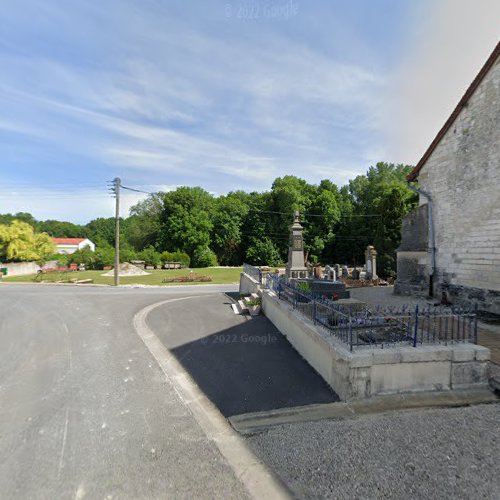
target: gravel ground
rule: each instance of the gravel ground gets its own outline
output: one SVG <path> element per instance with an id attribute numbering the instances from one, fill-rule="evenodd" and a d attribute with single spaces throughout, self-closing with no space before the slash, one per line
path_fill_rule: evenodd
<path id="1" fill-rule="evenodd" d="M 418 304 L 426 307 L 437 302 L 437 299 L 428 300 L 428 299 L 411 296 L 406 296 L 394 295 L 394 286 L 390 286 L 386 287 L 370 287 L 350 288 L 349 290 L 351 298 L 355 298 L 364 302 L 370 306 L 393 306 L 414 305 Z"/>
<path id="2" fill-rule="evenodd" d="M 275 470 L 282 479 L 299 498 L 364 499 L 368 498 L 427 499 L 500 499 L 500 404 L 460 408 L 409 411 L 359 417 L 347 420 L 312 422 L 279 426 L 249 438 L 250 445 L 258 455 Z"/>

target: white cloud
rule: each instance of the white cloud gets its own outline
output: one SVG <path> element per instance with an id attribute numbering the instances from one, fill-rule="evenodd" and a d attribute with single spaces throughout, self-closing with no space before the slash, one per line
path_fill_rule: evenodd
<path id="1" fill-rule="evenodd" d="M 19 185 L 17 189 L 4 186 L 0 198 L 0 213 L 6 213 L 29 212 L 39 220 L 53 219 L 62 220 L 85 224 L 92 219 L 100 217 L 115 217 L 115 200 L 108 192 L 106 186 L 102 186 L 102 188 L 76 189 L 72 187 L 45 189 Z M 120 196 L 120 213 L 122 217 L 128 216 L 130 208 L 138 202 L 146 198 L 146 194 L 122 190 Z M 142 186 L 133 186 L 145 191 L 154 192 L 162 191 L 166 192 L 176 188 L 174 185 L 146 185 Z"/>
<path id="2" fill-rule="evenodd" d="M 225 192 L 234 189 L 268 189 L 275 176 L 296 174 L 314 183 L 325 177 L 339 184 L 363 172 L 380 158 L 384 148 L 377 144 L 377 132 L 384 112 L 379 96 L 387 81 L 384 75 L 363 62 L 363 56 L 356 61 L 334 57 L 291 34 L 272 30 L 270 23 L 253 33 L 219 32 L 186 24 L 172 13 L 170 8 L 149 1 L 140 9 L 134 1 L 109 2 L 105 10 L 84 2 L 63 10 L 48 1 L 36 8 L 40 18 L 27 20 L 30 31 L 44 33 L 57 48 L 52 57 L 37 50 L 0 52 L 0 126 L 26 136 L 28 147 L 18 146 L 18 158 L 32 157 L 33 170 L 51 168 L 52 162 L 38 163 L 37 155 L 48 151 L 60 161 L 61 167 L 52 167 L 51 176 L 64 176 L 66 171 L 80 168 L 82 179 L 86 178 L 86 170 L 101 171 L 104 178 L 120 176 L 134 187 L 141 182 L 201 185 L 210 191 Z M 81 220 L 112 212 L 112 201 L 92 192 L 79 192 L 72 203 L 49 190 L 47 196 L 28 200 L 0 200 L 0 211 L 27 210 L 28 204 L 38 217 L 57 217 Z M 52 19 L 56 20 L 69 43 L 66 55 L 53 28 Z M 347 39 L 342 42 L 350 46 L 353 41 L 362 52 L 364 41 Z M 63 164 L 66 158 L 76 158 L 79 167 Z M 29 150 L 30 136 L 38 149 Z"/>

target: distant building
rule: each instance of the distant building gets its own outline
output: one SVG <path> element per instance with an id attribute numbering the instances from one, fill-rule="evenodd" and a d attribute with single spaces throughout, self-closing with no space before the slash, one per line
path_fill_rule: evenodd
<path id="1" fill-rule="evenodd" d="M 420 196 L 420 206 L 403 220 L 402 241 L 398 251 L 398 272 L 395 292 L 401 294 L 432 294 L 439 299 L 444 290 L 452 302 L 478 302 L 482 310 L 500 314 L 500 47 L 499 43 L 413 171 L 408 176 L 408 181 L 416 181 Z"/>
<path id="2" fill-rule="evenodd" d="M 57 250 L 57 253 L 64 254 L 71 254 L 88 246 L 92 251 L 95 251 L 95 244 L 87 238 L 52 238 L 52 240 L 56 246 Z"/>

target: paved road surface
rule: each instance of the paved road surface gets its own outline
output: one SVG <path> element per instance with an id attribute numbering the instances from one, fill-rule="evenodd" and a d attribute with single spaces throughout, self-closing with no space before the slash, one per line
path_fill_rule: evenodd
<path id="1" fill-rule="evenodd" d="M 2 499 L 20 498 L 41 499 L 76 498 L 247 498 L 247 493 L 213 443 L 209 441 L 180 400 L 132 326 L 133 315 L 146 305 L 176 295 L 220 292 L 228 287 L 149 289 L 118 289 L 0 285 L 0 495 Z"/>
<path id="2" fill-rule="evenodd" d="M 170 384 L 132 325 L 134 316 L 146 306 L 177 297 L 203 295 L 153 309 L 144 321 L 225 415 L 275 407 L 325 401 L 335 398 L 264 318 L 249 321 L 229 313 L 228 297 L 222 294 L 230 287 L 206 286 L 160 289 L 116 289 L 0 284 L 0 499 L 115 498 L 249 498 L 240 480 L 249 472 L 237 476 L 219 450 L 221 444 L 208 437 Z M 367 416 L 343 421 L 326 421 L 279 426 L 247 439 L 256 456 L 276 472 L 298 498 L 446 498 L 499 498 L 498 467 L 500 461 L 498 441 L 499 405 Z"/>
<path id="3" fill-rule="evenodd" d="M 208 498 L 243 498 L 248 495 L 215 445 L 208 439 L 180 399 L 133 327 L 133 316 L 146 306 L 171 298 L 191 297 L 157 307 L 146 318 L 147 326 L 171 351 L 203 391 L 225 416 L 260 410 L 334 401 L 337 397 L 265 317 L 250 319 L 232 314 L 229 296 L 222 293 L 235 287 L 213 286 L 151 289 L 17 285 L 0 285 L 0 498 L 162 498 L 175 496 Z"/>
<path id="4" fill-rule="evenodd" d="M 230 299 L 226 296 L 219 294 L 183 302 L 177 302 L 153 311 L 148 316 L 148 325 L 176 357 L 202 390 L 217 406 L 225 417 L 244 413 L 337 401 L 338 397 L 324 381 L 294 349 L 269 320 L 262 315 L 251 319 L 247 316 L 236 316 L 229 311 Z"/>

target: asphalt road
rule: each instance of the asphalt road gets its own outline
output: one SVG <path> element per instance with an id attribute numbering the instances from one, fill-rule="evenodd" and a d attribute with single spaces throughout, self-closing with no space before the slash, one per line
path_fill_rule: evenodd
<path id="1" fill-rule="evenodd" d="M 0 284 L 0 495 L 1 499 L 117 498 L 247 498 L 247 493 L 212 441 L 206 437 L 134 330 L 132 324 L 133 315 L 149 304 L 175 296 L 219 293 L 229 288 L 224 286 L 154 289 L 134 289 L 86 288 Z"/>
<path id="2" fill-rule="evenodd" d="M 324 381 L 297 352 L 266 317 L 258 316 L 251 319 L 247 316 L 237 316 L 231 313 L 229 297 L 219 294 L 184 302 L 176 302 L 164 307 L 157 308 L 148 315 L 148 325 L 169 349 L 202 390 L 226 417 L 252 412 L 332 402 L 339 398 Z"/>

